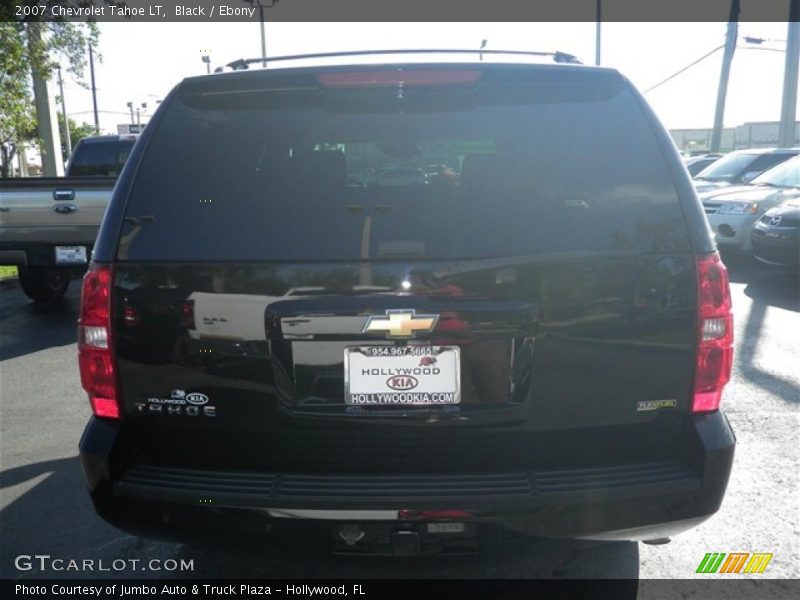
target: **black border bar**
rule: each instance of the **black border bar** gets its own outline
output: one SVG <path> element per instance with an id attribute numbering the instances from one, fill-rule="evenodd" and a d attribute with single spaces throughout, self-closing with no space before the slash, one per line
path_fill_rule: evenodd
<path id="1" fill-rule="evenodd" d="M 732 576 L 727 579 L 706 578 L 673 580 L 600 579 L 496 580 L 344 580 L 301 580 L 115 579 L 63 579 L 17 580 L 3 579 L 0 585 L 0 597 L 5 599 L 38 598 L 65 600 L 122 598 L 156 600 L 183 598 L 202 600 L 257 598 L 283 599 L 287 598 L 324 600 L 344 598 L 351 600 L 372 600 L 422 598 L 457 598 L 461 600 L 507 600 L 511 599 L 546 600 L 639 600 L 689 597 L 707 600 L 754 600 L 796 598 L 800 593 L 799 580 L 780 580 L 751 577 Z M 337 593 L 323 593 L 326 587 Z"/>
<path id="2" fill-rule="evenodd" d="M 598 0 L 253 0 L 252 4 L 246 0 L 84 0 L 1 0 L 0 5 L 0 21 L 39 20 L 47 21 L 152 22 L 258 22 L 262 15 L 267 22 L 404 22 L 415 21 L 438 22 L 594 22 L 597 17 Z M 726 22 L 730 11 L 730 0 L 601 0 L 603 22 Z M 741 0 L 740 22 L 788 22 L 790 0 Z"/>

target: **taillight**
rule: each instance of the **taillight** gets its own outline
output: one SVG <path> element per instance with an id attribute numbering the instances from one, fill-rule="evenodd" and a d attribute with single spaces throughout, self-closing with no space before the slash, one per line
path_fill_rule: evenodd
<path id="1" fill-rule="evenodd" d="M 120 398 L 115 361 L 112 353 L 113 349 L 111 323 L 111 295 L 112 273 L 111 266 L 92 264 L 83 279 L 80 316 L 78 330 L 78 343 L 79 363 L 82 386 L 87 392 L 93 412 L 96 416 L 116 419 L 121 418 Z"/>
<path id="2" fill-rule="evenodd" d="M 181 324 L 183 328 L 195 330 L 195 316 L 194 311 L 195 303 L 195 299 L 189 299 L 184 302 L 181 307 Z"/>
<path id="3" fill-rule="evenodd" d="M 714 253 L 697 258 L 698 298 L 699 311 L 698 322 L 699 328 L 693 403 L 693 413 L 713 412 L 719 408 L 723 388 L 730 378 L 733 353 L 733 336 L 730 289 L 727 271 L 718 254 Z"/>
<path id="4" fill-rule="evenodd" d="M 390 71 L 369 71 L 330 73 L 317 74 L 317 78 L 321 85 L 328 88 L 347 87 L 377 87 L 462 85 L 473 84 L 480 78 L 482 72 L 470 70 L 394 70 Z"/>

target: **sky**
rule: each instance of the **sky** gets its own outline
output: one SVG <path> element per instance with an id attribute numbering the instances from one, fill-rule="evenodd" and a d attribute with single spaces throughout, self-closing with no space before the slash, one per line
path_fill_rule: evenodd
<path id="1" fill-rule="evenodd" d="M 117 124 L 131 122 L 127 101 L 140 108 L 145 103 L 143 122 L 157 104 L 182 78 L 206 73 L 201 54 L 209 53 L 213 68 L 241 57 L 260 57 L 260 27 L 258 23 L 101 23 L 99 50 L 103 61 L 96 65 L 96 82 L 101 131 L 116 134 Z M 310 52 L 391 48 L 478 48 L 482 40 L 487 40 L 487 49 L 520 50 L 558 50 L 572 54 L 587 64 L 594 64 L 595 44 L 595 23 L 272 23 L 266 23 L 267 54 L 272 56 Z M 642 92 L 724 43 L 727 23 L 603 23 L 601 65 L 618 69 Z M 787 23 L 739 23 L 739 35 L 771 39 L 758 49 L 740 39 L 732 66 L 724 124 L 729 127 L 755 121 L 779 121 L 785 53 L 762 48 L 785 50 Z M 644 95 L 668 129 L 712 127 L 722 57 L 721 49 L 674 79 Z M 91 93 L 65 77 L 65 97 L 69 116 L 79 122 L 93 123 Z"/>

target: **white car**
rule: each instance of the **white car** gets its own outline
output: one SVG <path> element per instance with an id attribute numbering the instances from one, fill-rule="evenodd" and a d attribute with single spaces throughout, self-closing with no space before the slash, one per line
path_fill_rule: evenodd
<path id="1" fill-rule="evenodd" d="M 765 172 L 756 178 L 748 185 L 727 188 L 722 192 L 718 191 L 705 193 L 700 196 L 708 222 L 715 236 L 718 248 L 739 251 L 750 251 L 750 234 L 754 224 L 769 209 L 786 200 L 800 197 L 800 156 L 797 156 Z"/>

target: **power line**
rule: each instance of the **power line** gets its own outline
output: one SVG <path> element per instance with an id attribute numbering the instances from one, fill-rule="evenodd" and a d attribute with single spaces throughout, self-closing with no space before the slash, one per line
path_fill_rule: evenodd
<path id="1" fill-rule="evenodd" d="M 113 111 L 102 110 L 98 110 L 97 113 L 123 115 L 127 116 L 128 114 L 127 112 Z M 88 114 L 92 114 L 94 113 L 93 109 L 88 111 L 84 111 L 74 112 L 70 113 L 70 116 Z"/>
<path id="2" fill-rule="evenodd" d="M 786 54 L 786 50 L 783 50 L 778 48 L 756 47 L 741 47 L 738 49 L 743 50 L 747 50 L 766 51 L 782 53 Z"/>
<path id="3" fill-rule="evenodd" d="M 725 47 L 724 44 L 715 48 L 696 60 L 682 68 L 668 77 L 647 89 L 642 93 L 647 93 L 666 83 L 702 61 L 712 55 L 712 54 Z"/>

